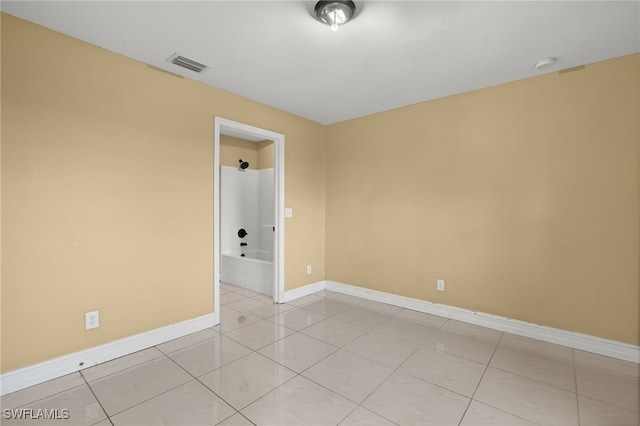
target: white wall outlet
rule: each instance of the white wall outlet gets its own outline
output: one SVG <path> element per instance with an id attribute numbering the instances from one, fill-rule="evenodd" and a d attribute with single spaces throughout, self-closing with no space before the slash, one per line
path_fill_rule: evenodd
<path id="1" fill-rule="evenodd" d="M 306 266 L 306 272 L 308 275 L 312 274 L 312 265 L 310 264 Z"/>
<path id="2" fill-rule="evenodd" d="M 99 327 L 99 311 L 95 311 L 91 312 L 85 313 L 85 329 L 87 330 Z"/>
<path id="3" fill-rule="evenodd" d="M 440 291 L 445 291 L 445 281 L 441 279 L 437 279 L 437 290 Z"/>

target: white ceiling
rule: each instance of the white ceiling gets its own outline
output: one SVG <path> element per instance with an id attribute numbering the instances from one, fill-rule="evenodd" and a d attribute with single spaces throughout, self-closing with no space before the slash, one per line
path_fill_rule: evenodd
<path id="1" fill-rule="evenodd" d="M 5 12 L 149 64 L 324 124 L 329 124 L 428 100 L 542 74 L 533 67 L 538 59 L 549 56 L 558 57 L 557 65 L 543 72 L 552 72 L 640 51 L 640 1 L 469 1 L 356 1 L 356 18 L 335 33 L 312 17 L 315 2 L 299 1 L 36 1 L 2 1 L 0 8 Z M 166 62 L 176 52 L 210 66 L 203 74 L 197 74 Z"/>

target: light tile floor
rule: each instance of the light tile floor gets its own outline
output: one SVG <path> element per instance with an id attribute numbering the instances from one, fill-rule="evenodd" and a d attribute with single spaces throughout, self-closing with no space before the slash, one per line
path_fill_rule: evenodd
<path id="1" fill-rule="evenodd" d="M 69 410 L 69 420 L 19 420 L 2 418 L 2 425 L 30 424 L 85 425 L 375 425 L 487 425 L 638 426 L 638 365 L 569 348 L 336 293 L 325 291 L 282 305 L 274 305 L 269 297 L 227 284 L 221 284 L 221 325 L 2 397 L 2 410 L 17 408 Z"/>

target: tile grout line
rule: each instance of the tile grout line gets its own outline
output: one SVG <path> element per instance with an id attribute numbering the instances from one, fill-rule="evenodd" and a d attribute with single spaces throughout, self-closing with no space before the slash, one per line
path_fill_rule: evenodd
<path id="1" fill-rule="evenodd" d="M 406 361 L 424 346 L 431 336 L 429 336 L 425 341 L 418 345 L 416 349 L 401 363 L 394 369 L 370 392 L 366 395 L 360 403 L 359 403 L 341 395 L 335 391 L 305 376 L 301 374 L 337 352 L 343 350 L 354 355 L 361 357 L 389 368 L 392 368 L 375 360 L 372 360 L 354 352 L 350 351 L 343 346 L 315 363 L 311 366 L 299 373 L 302 377 L 326 389 L 331 392 L 336 394 L 343 398 L 356 404 L 356 407 L 347 414 L 338 424 L 343 421 L 357 409 L 360 408 L 367 410 L 396 425 L 396 423 L 374 411 L 373 411 L 361 405 L 371 395 L 406 363 Z M 333 318 L 351 325 L 365 330 L 363 334 L 357 338 L 367 334 L 386 322 L 392 319 L 400 319 L 437 330 L 442 329 L 442 327 L 447 321 L 439 326 L 421 321 L 414 320 L 397 316 L 402 310 L 395 313 L 390 313 L 362 306 L 364 301 L 357 304 L 352 304 L 352 307 L 359 307 L 388 317 L 379 324 L 370 329 L 335 317 L 341 313 L 347 311 L 348 308 L 335 313 L 331 315 L 323 314 L 328 316 L 326 319 Z M 458 393 L 444 387 L 416 377 L 416 378 L 425 382 L 444 389 L 451 392 Z M 378 332 L 387 336 L 398 337 L 394 335 L 378 331 Z M 334 301 L 346 304 L 348 303 L 339 300 Z M 302 308 L 308 304 L 297 306 Z M 327 300 L 326 297 L 321 300 Z M 412 378 L 415 376 L 409 374 Z M 460 394 L 462 396 L 468 398 L 464 395 Z"/>
<path id="2" fill-rule="evenodd" d="M 291 378 L 285 381 L 259 397 L 242 408 L 243 410 L 245 409 L 274 391 L 299 376 L 302 375 L 296 371 L 292 370 L 284 365 L 277 362 L 265 356 L 258 352 L 260 350 L 272 344 L 282 340 L 287 337 L 290 337 L 300 332 L 290 328 L 269 319 L 279 316 L 278 312 L 276 314 L 269 316 L 265 318 L 260 318 L 260 320 L 255 322 L 263 321 L 262 320 L 271 322 L 282 327 L 293 331 L 293 333 L 287 336 L 285 336 L 272 342 L 257 349 L 254 349 L 244 344 L 221 332 L 220 333 L 231 340 L 248 348 L 252 352 L 241 357 L 224 365 L 228 365 L 236 361 L 254 353 L 265 358 L 286 369 L 295 373 Z M 197 378 L 193 377 L 197 380 L 204 386 L 212 392 L 219 397 L 227 404 L 235 410 L 239 414 L 253 424 L 256 424 L 239 411 L 241 410 L 236 410 L 232 405 L 214 391 L 207 386 Z M 229 331 L 229 332 L 233 332 L 242 328 L 250 325 L 255 323 L 251 323 L 246 325 Z M 291 309 L 299 308 L 297 306 Z M 246 313 L 238 312 L 244 315 Z M 218 369 L 223 367 L 222 364 Z M 233 309 L 232 307 L 228 309 Z M 211 371 L 218 370 L 215 369 Z M 302 377 L 306 379 L 303 375 Z M 222 323 L 222 317 L 221 320 Z"/>
<path id="3" fill-rule="evenodd" d="M 260 400 L 267 395 L 273 392 L 287 383 L 299 376 L 347 400 L 353 402 L 334 391 L 302 375 L 302 373 L 320 362 L 321 362 L 342 348 L 332 344 L 308 335 L 301 331 L 312 326 L 331 317 L 325 314 L 319 313 L 302 307 L 315 302 L 310 302 L 310 303 L 298 306 L 299 305 L 292 305 L 294 306 L 291 311 L 298 309 L 315 314 L 323 315 L 327 318 L 324 318 L 299 330 L 288 327 L 277 322 L 274 318 L 280 316 L 280 313 L 275 314 L 265 318 L 261 318 L 261 320 L 270 321 L 272 323 L 293 331 L 293 333 L 287 336 L 285 336 L 255 350 L 250 348 L 253 352 L 295 373 L 291 378 L 278 385 L 243 408 L 244 409 Z M 336 349 L 300 372 L 293 370 L 285 365 L 262 354 L 259 351 L 273 344 L 297 334 L 299 334 L 326 344 L 336 348 Z M 235 340 L 231 336 L 229 338 L 239 343 Z M 325 300 L 324 297 L 319 300 Z M 282 313 L 290 312 L 288 310 Z M 238 411 L 241 415 L 243 414 Z"/>
<path id="4" fill-rule="evenodd" d="M 221 334 L 215 330 L 213 330 L 216 334 L 215 336 L 204 339 L 187 345 L 170 352 L 164 352 L 159 346 L 167 342 L 154 346 L 152 346 L 159 351 L 165 356 L 170 357 L 170 355 L 179 352 L 193 347 L 200 344 L 208 342 L 216 338 L 221 336 Z M 210 327 L 206 329 L 211 329 L 214 327 Z M 173 339 L 176 340 L 178 339 Z"/>
<path id="5" fill-rule="evenodd" d="M 574 394 L 578 394 L 578 392 L 574 392 L 550 383 L 539 380 L 535 378 L 529 377 L 512 371 L 506 370 L 502 368 L 491 366 L 491 368 L 504 372 L 517 377 L 535 382 L 539 384 L 553 388 L 562 391 Z M 607 403 L 606 401 L 602 401 L 598 400 L 598 401 Z M 596 400 L 596 398 L 590 398 Z M 623 408 L 622 406 L 617 408 Z M 613 404 L 609 404 L 612 405 L 616 406 Z"/>
<path id="6" fill-rule="evenodd" d="M 109 418 L 118 415 L 127 411 L 133 408 L 141 405 L 149 401 L 174 390 L 190 382 L 190 380 L 180 384 L 158 394 L 137 403 L 125 409 L 115 413 L 111 416 L 103 409 Z M 176 362 L 165 354 L 164 357 L 175 363 Z M 160 357 L 153 360 L 144 363 L 142 364 L 146 364 L 158 360 Z M 102 408 L 102 404 L 96 395 L 96 398 L 101 406 Z M 187 374 L 192 376 L 187 370 Z M 181 366 L 177 365 L 182 369 L 185 370 Z M 141 364 L 135 367 L 143 365 Z M 122 371 L 128 370 L 128 368 Z"/>
<path id="7" fill-rule="evenodd" d="M 417 347 L 410 355 L 386 376 L 373 390 L 366 395 L 360 403 L 357 403 L 357 405 L 352 412 L 359 407 L 367 410 L 372 412 L 377 415 L 395 424 L 397 424 L 379 413 L 362 406 L 363 401 L 364 402 L 374 393 L 393 375 L 406 363 L 408 359 L 412 357 L 416 352 L 420 350 L 429 338 L 426 338 L 424 342 Z M 371 360 L 378 363 L 382 365 L 385 365 L 377 361 Z M 415 376 L 409 375 L 413 378 Z M 355 354 L 359 356 L 363 355 Z M 352 353 L 346 349 L 345 350 Z M 345 417 L 342 421 L 344 421 Z"/>
<path id="8" fill-rule="evenodd" d="M 199 378 L 192 374 L 169 355 L 212 340 L 216 337 L 226 337 L 242 346 L 247 348 L 250 352 L 202 375 L 200 377 L 220 369 L 248 356 L 253 354 L 257 354 L 294 373 L 292 377 L 257 398 L 241 409 L 245 409 L 292 380 L 299 376 L 357 405 L 344 417 L 338 423 L 342 422 L 359 408 L 372 412 L 384 419 L 389 420 L 377 413 L 361 405 L 393 375 L 399 372 L 402 367 L 442 329 L 453 333 L 467 335 L 458 331 L 443 329 L 450 321 L 442 316 L 446 320 L 439 326 L 423 321 L 399 316 L 399 314 L 410 309 L 402 309 L 395 313 L 381 311 L 364 305 L 365 300 L 361 300 L 359 303 L 345 302 L 337 298 L 329 297 L 325 292 L 316 300 L 300 305 L 290 304 L 292 310 L 300 309 L 306 312 L 324 316 L 324 318 L 300 329 L 293 329 L 277 322 L 279 315 L 286 313 L 287 311 L 260 318 L 256 321 L 239 327 L 224 333 L 221 330 L 221 323 L 218 330 L 208 327 L 217 334 L 168 353 L 163 352 L 158 345 L 152 347 L 158 351 L 158 356 L 144 361 L 92 380 L 94 383 L 98 380 L 136 368 L 146 364 L 159 361 L 163 356 L 168 358 L 189 376 L 215 395 L 236 412 L 221 421 L 222 423 L 237 414 L 253 424 L 248 418 L 200 380 Z M 372 332 L 393 318 L 400 319 L 425 326 L 437 330 L 428 337 L 396 367 L 370 392 L 358 403 L 323 385 L 303 375 L 306 371 L 342 350 L 355 355 L 368 359 L 362 355 L 345 349 L 350 343 L 339 346 L 305 333 L 305 330 L 329 319 L 334 319 L 364 330 L 363 334 L 351 340 L 352 341 Z M 325 355 L 319 360 L 299 372 L 292 370 L 287 366 L 260 353 L 258 351 L 297 334 L 316 340 L 336 349 Z M 282 337 L 258 349 L 254 349 L 226 335 L 258 322 L 264 320 L 292 331 L 290 335 Z M 552 384 L 493 366 L 491 364 L 505 338 L 505 332 L 501 332 L 500 337 L 497 342 L 471 397 L 466 396 L 445 387 L 413 375 L 413 374 L 401 372 L 421 381 L 457 394 L 470 399 L 458 424 L 460 425 L 469 411 L 470 405 L 474 401 L 521 419 L 534 423 L 534 421 L 526 419 L 503 409 L 475 400 L 476 395 L 489 367 L 554 388 L 568 392 L 566 388 L 561 388 Z M 358 307 L 385 316 L 384 320 L 370 329 L 336 317 L 342 313 Z M 81 387 L 85 383 L 100 406 L 109 422 L 113 426 L 112 416 L 107 413 L 82 370 L 77 370 L 84 383 L 46 396 L 22 405 L 26 406 Z M 329 315 L 325 312 L 318 312 L 307 307 L 318 302 L 333 302 L 345 305 L 344 309 Z M 580 424 L 580 405 L 577 375 L 578 367 L 576 361 L 576 350 L 572 349 L 572 358 L 573 365 L 576 407 L 578 424 Z M 192 380 L 188 381 L 138 403 L 113 415 L 113 417 L 139 406 L 149 401 L 183 386 Z M 260 297 L 260 293 L 250 296 L 238 294 L 244 298 L 229 303 L 240 302 Z M 443 352 L 448 355 L 461 359 L 478 362 L 453 353 Z M 250 312 L 242 312 L 227 306 L 220 306 L 243 315 L 250 315 Z M 608 404 L 618 408 L 625 409 L 602 400 L 598 398 L 588 397 L 594 400 Z M 397 337 L 393 334 L 382 331 L 376 331 L 386 336 Z M 270 305 L 262 300 L 256 300 L 266 306 Z M 387 367 L 392 368 L 375 360 L 370 360 Z M 236 293 L 228 290 L 228 293 Z"/>
<path id="9" fill-rule="evenodd" d="M 173 363 L 183 370 L 196 381 L 206 388 L 210 392 L 212 393 L 231 408 L 236 412 L 218 422 L 217 424 L 225 421 L 234 415 L 239 414 L 246 418 L 245 416 L 225 399 L 220 395 L 210 388 L 197 377 L 190 372 L 176 361 L 171 358 L 167 356 Z M 244 355 L 237 359 L 226 364 L 220 365 L 219 367 L 207 372 L 200 376 L 201 377 L 219 369 L 251 354 L 251 353 Z M 183 384 L 178 386 L 167 391 L 168 392 L 179 387 L 185 385 Z M 249 421 L 253 424 L 255 423 Z"/>
<path id="10" fill-rule="evenodd" d="M 577 378 L 578 374 L 577 373 L 577 369 L 575 353 L 575 349 L 572 348 L 571 353 L 572 353 L 573 369 L 574 373 L 575 395 L 576 405 L 577 415 L 578 425 L 582 424 L 581 423 L 580 414 L 580 405 Z"/>
<path id="11" fill-rule="evenodd" d="M 298 373 L 296 374 L 304 379 L 305 379 L 350 402 L 351 402 L 357 405 L 343 418 L 335 425 L 338 425 L 346 419 L 355 410 L 360 407 L 369 411 L 374 412 L 373 411 L 361 406 L 361 404 L 329 388 L 323 384 L 319 383 L 308 377 L 303 375 L 303 373 L 341 350 L 343 350 L 349 353 L 379 364 L 388 368 L 387 366 L 377 361 L 371 360 L 361 355 L 349 351 L 343 347 L 338 347 L 327 342 L 321 341 L 332 346 L 337 347 L 337 349 Z M 386 376 L 377 387 L 364 397 L 363 401 L 367 399 L 375 390 L 395 372 L 395 370 Z M 373 413 L 389 421 L 390 420 L 375 412 Z M 308 337 L 315 338 L 312 336 L 306 336 Z M 322 341 L 318 339 L 315 340 Z"/>
<path id="12" fill-rule="evenodd" d="M 600 398 L 582 393 L 578 391 L 578 386 L 577 381 L 578 373 L 577 375 L 578 366 L 575 360 L 576 351 L 579 351 L 579 349 L 573 349 L 574 363 L 575 375 L 576 387 L 576 392 L 577 397 L 582 396 L 585 398 L 593 400 L 620 409 L 633 412 L 637 414 L 640 422 L 640 398 L 638 404 L 638 408 L 635 410 L 631 410 L 627 408 L 610 401 L 606 401 Z M 627 374 L 612 372 L 603 371 L 607 374 L 612 374 L 617 376 L 628 377 L 637 382 L 637 387 L 640 392 L 640 374 L 636 377 L 625 375 Z M 585 365 L 582 367 L 593 370 L 598 370 L 598 367 L 590 365 Z M 596 354 L 595 355 L 606 357 L 607 356 Z M 638 364 L 638 368 L 640 372 L 640 364 Z M 578 409 L 579 407 L 579 400 L 578 402 Z"/>
<path id="13" fill-rule="evenodd" d="M 343 418 L 336 424 L 338 425 L 348 417 L 354 411 L 361 406 L 359 403 L 348 398 L 325 386 L 325 385 L 318 383 L 302 374 L 303 373 L 319 363 L 325 360 L 340 350 L 344 350 L 350 353 L 353 353 L 343 348 L 345 346 L 339 347 L 330 343 L 305 334 L 302 330 L 306 329 L 327 319 L 332 318 L 341 313 L 349 309 L 349 308 L 340 311 L 330 315 L 326 313 L 322 313 L 310 310 L 311 309 L 305 309 L 304 306 L 321 301 L 328 300 L 324 294 L 320 300 L 301 305 L 293 305 L 295 306 L 292 310 L 296 309 L 300 309 L 304 311 L 316 314 L 323 315 L 326 317 L 321 320 L 307 326 L 299 330 L 294 330 L 294 333 L 290 335 L 276 341 L 276 342 L 295 335 L 296 334 L 300 334 L 331 346 L 335 347 L 337 349 L 326 355 L 300 372 L 293 371 L 297 375 L 279 385 L 264 395 L 252 402 L 250 405 L 256 402 L 263 397 L 274 391 L 280 387 L 284 385 L 295 378 L 295 377 L 299 376 L 306 380 L 310 381 L 312 383 L 325 389 L 333 394 L 337 395 L 346 400 L 357 405 Z M 272 360 L 273 362 L 286 368 L 289 368 L 284 365 L 279 363 L 278 361 Z M 380 383 L 382 384 L 393 372 L 393 371 Z M 274 343 L 273 342 L 259 349 L 260 350 Z M 276 314 L 268 318 L 276 317 L 280 314 Z M 363 335 L 372 330 L 366 330 L 362 335 Z M 342 302 L 338 300 L 334 301 L 346 304 L 346 302 Z M 286 328 L 288 328 L 281 324 L 273 322 Z M 345 323 L 355 326 L 357 325 L 346 322 Z M 384 416 L 379 416 L 387 420 L 391 421 L 385 418 Z M 351 306 L 358 306 L 356 303 Z M 371 393 L 362 400 L 367 398 Z M 390 319 L 394 317 L 390 315 Z M 367 408 L 361 407 L 365 410 Z M 374 414 L 379 415 L 378 412 Z M 354 355 L 362 356 L 358 354 Z M 384 322 L 388 320 L 382 321 Z"/>
<path id="14" fill-rule="evenodd" d="M 326 317 L 312 324 L 306 326 L 300 329 L 291 328 L 277 322 L 278 316 L 281 314 L 276 314 L 265 317 L 259 318 L 279 325 L 285 328 L 292 330 L 293 332 L 291 335 L 283 337 L 275 341 L 268 344 L 261 348 L 256 349 L 248 348 L 255 353 L 262 355 L 258 351 L 263 349 L 266 347 L 284 339 L 288 337 L 294 336 L 299 333 L 300 334 L 314 339 L 332 346 L 336 347 L 337 349 L 330 353 L 326 355 L 321 359 L 317 361 L 299 373 L 295 371 L 296 375 L 301 375 L 310 368 L 322 361 L 331 356 L 341 349 L 353 353 L 344 348 L 344 346 L 339 347 L 323 340 L 306 334 L 304 330 L 317 324 L 327 319 L 332 318 L 339 321 L 344 321 L 338 318 L 334 318 L 342 312 L 346 311 L 353 307 L 360 307 L 368 310 L 385 316 L 386 318 L 382 322 L 371 329 L 366 328 L 364 334 L 370 333 L 383 324 L 394 318 L 396 318 L 408 321 L 430 327 L 436 330 L 438 329 L 442 329 L 442 326 L 447 323 L 447 321 L 439 326 L 426 322 L 422 321 L 418 321 L 410 318 L 405 318 L 397 316 L 402 310 L 398 312 L 393 313 L 382 311 L 365 306 L 362 305 L 362 302 L 358 304 L 348 303 L 350 306 L 340 311 L 330 314 L 328 314 L 324 311 L 319 312 L 315 310 L 310 309 L 306 306 L 322 301 L 331 301 L 340 303 L 347 304 L 347 303 L 336 299 L 328 298 L 324 294 L 323 297 L 316 301 L 309 302 L 302 305 L 293 305 L 291 309 L 302 309 L 302 310 L 310 313 L 317 314 L 325 316 Z M 479 381 L 462 418 L 461 421 L 468 410 L 469 404 L 473 401 L 478 388 L 497 350 L 505 333 L 501 333 L 500 338 L 496 344 L 491 356 L 485 367 L 483 374 Z M 393 374 L 400 369 L 413 354 L 426 344 L 429 339 L 428 337 L 414 352 L 397 367 L 390 375 L 385 378 L 381 384 L 376 387 L 372 393 Z M 342 396 L 338 393 L 320 384 L 313 381 L 305 376 L 302 377 L 311 381 L 333 393 Z M 528 379 L 532 380 L 531 378 L 507 371 L 512 374 Z M 281 365 L 285 368 L 289 368 L 284 365 L 276 361 L 266 357 L 267 358 L 279 365 Z M 358 405 L 346 416 L 348 417 L 357 407 L 361 407 L 361 404 L 355 403 Z M 388 336 L 395 336 L 392 334 L 381 331 L 379 332 Z M 443 386 L 432 383 L 434 385 L 440 387 L 449 391 L 451 390 Z M 543 382 L 539 382 L 552 387 L 556 387 L 556 386 Z M 287 381 L 276 387 L 272 391 L 283 385 L 289 381 Z M 362 328 L 356 324 L 353 324 L 348 322 L 346 323 Z M 251 299 L 251 297 L 246 296 L 244 300 Z M 264 395 L 252 402 L 251 404 L 263 397 Z M 454 354 L 448 354 L 457 357 L 459 357 L 458 355 Z M 497 409 L 500 411 L 505 412 L 503 409 Z M 563 388 L 562 388 L 558 388 L 558 389 L 567 391 Z M 421 379 L 426 382 L 431 383 L 429 381 Z M 576 386 L 576 397 L 577 395 L 577 384 Z M 574 371 L 576 369 L 574 361 Z M 371 393 L 365 397 L 365 401 L 366 399 Z M 459 358 L 466 359 L 468 358 L 463 357 Z M 539 380 L 532 379 L 537 382 Z M 350 400 L 349 398 L 345 398 L 346 400 Z M 361 356 L 363 355 L 355 354 Z M 466 395 L 461 395 L 467 397 Z M 453 391 L 451 392 L 458 393 Z M 252 297 L 256 297 L 255 295 Z M 221 335 L 224 333 L 220 333 Z M 376 362 L 378 361 L 372 360 Z M 508 413 L 512 415 L 514 414 Z M 499 369 L 505 371 L 505 370 Z"/>
<path id="15" fill-rule="evenodd" d="M 123 356 L 115 359 L 84 368 L 78 371 L 83 377 L 88 384 L 89 381 L 94 382 L 123 372 L 157 360 L 167 355 L 156 347 L 157 346 L 153 346 L 148 348 L 140 350 L 128 355 Z M 82 373 L 82 372 L 114 361 L 123 358 L 151 349 L 151 347 L 159 351 L 160 355 L 150 359 L 143 361 L 137 363 L 112 372 L 96 378 L 91 380 L 86 379 Z"/>
<path id="16" fill-rule="evenodd" d="M 52 393 L 40 398 L 33 400 L 27 402 L 23 404 L 14 408 L 24 408 L 28 406 L 39 402 L 44 400 L 67 392 L 72 391 L 84 386 L 84 384 L 80 384 L 75 386 Z M 15 392 L 22 391 L 29 388 L 25 388 Z M 0 405 L 2 405 L 4 410 L 4 402 Z M 42 384 L 42 383 L 35 385 L 34 387 Z M 5 396 L 10 395 L 12 393 L 2 396 L 7 397 Z M 76 373 L 80 373 L 80 370 L 76 372 Z M 70 374 L 75 374 L 74 372 Z M 83 376 L 80 374 L 81 378 Z M 44 384 L 48 382 L 43 382 Z"/>
<path id="17" fill-rule="evenodd" d="M 80 374 L 83 380 L 90 391 L 101 408 L 111 425 L 114 426 L 114 424 L 112 420 L 111 421 L 111 417 L 107 412 L 102 403 L 98 397 L 82 372 L 83 371 L 79 371 Z"/>
<path id="18" fill-rule="evenodd" d="M 299 376 L 301 375 L 293 370 L 281 364 L 276 362 L 254 350 L 251 349 L 254 353 L 265 358 L 266 359 L 273 362 L 278 365 L 294 373 L 294 376 L 293 376 L 257 398 L 246 405 L 240 410 L 235 409 L 232 405 L 205 384 L 197 378 L 196 379 L 201 383 L 208 389 L 219 397 L 239 414 L 253 424 L 257 425 L 240 411 L 247 408 L 255 403 L 267 395 Z M 250 353 L 215 369 L 212 372 L 248 356 L 252 354 Z M 205 374 L 212 373 L 210 372 Z"/>
<path id="19" fill-rule="evenodd" d="M 531 420 L 527 419 L 519 415 L 505 410 L 505 409 L 496 407 L 487 403 L 475 400 L 475 395 L 486 372 L 490 366 L 490 364 L 501 342 L 505 332 L 503 332 L 489 361 L 475 391 L 474 392 L 472 400 L 484 405 L 488 406 L 499 411 L 503 412 L 531 423 L 538 424 Z M 504 370 L 500 368 L 491 366 L 493 368 L 524 379 L 533 381 L 537 383 L 551 387 L 560 390 L 567 392 L 571 392 L 565 389 L 552 385 L 548 383 L 539 381 L 510 371 Z"/>
<path id="20" fill-rule="evenodd" d="M 240 412 L 220 396 L 208 387 L 192 374 L 168 355 L 158 349 L 161 355 L 155 358 L 107 375 L 95 380 L 100 380 L 106 377 L 132 369 L 148 363 L 154 362 L 164 357 L 172 362 L 194 379 L 204 386 L 208 390 L 213 393 L 238 413 Z M 178 385 L 145 400 L 131 406 L 112 415 L 115 416 L 147 402 L 158 397 L 174 390 L 190 382 L 191 380 Z M 82 377 L 108 418 L 113 426 L 113 423 L 110 416 L 105 409 L 89 383 L 81 373 Z M 201 343 L 214 339 L 212 338 L 196 343 L 197 344 Z M 177 350 L 179 351 L 195 345 L 196 344 Z M 232 415 L 226 418 L 230 418 L 233 414 Z M 251 350 L 253 349 L 249 348 L 247 349 Z M 225 419 L 221 420 L 222 421 L 227 420 Z M 221 366 L 217 368 L 223 367 Z M 217 370 L 215 369 L 211 371 Z"/>
<path id="21" fill-rule="evenodd" d="M 459 426 L 462 422 L 467 413 L 470 406 L 473 401 L 475 401 L 475 395 L 482 381 L 499 346 L 504 336 L 504 332 L 501 332 L 500 337 L 496 343 L 496 344 L 482 374 L 472 394 L 458 425 Z"/>

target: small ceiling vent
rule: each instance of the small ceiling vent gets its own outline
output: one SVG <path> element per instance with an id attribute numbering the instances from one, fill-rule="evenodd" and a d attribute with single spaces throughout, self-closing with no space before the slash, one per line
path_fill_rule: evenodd
<path id="1" fill-rule="evenodd" d="M 184 57 L 177 53 L 173 54 L 168 60 L 168 61 L 174 64 L 190 70 L 199 73 L 203 72 L 209 68 L 209 66 L 203 64 L 191 59 Z"/>

